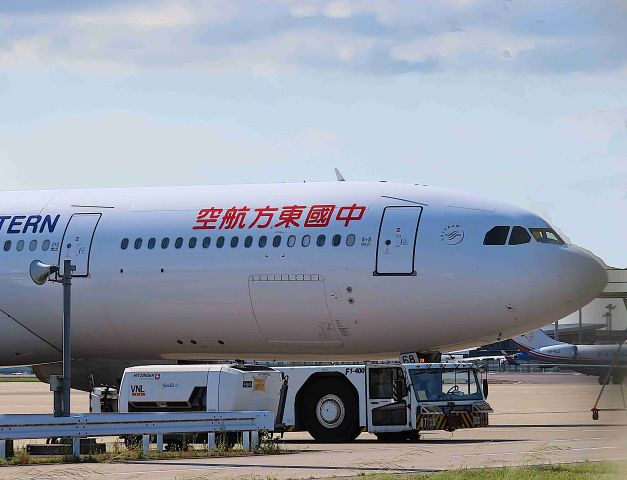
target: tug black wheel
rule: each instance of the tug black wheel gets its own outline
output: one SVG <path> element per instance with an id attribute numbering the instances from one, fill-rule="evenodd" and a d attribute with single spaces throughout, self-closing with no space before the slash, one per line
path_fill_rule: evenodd
<path id="1" fill-rule="evenodd" d="M 357 399 L 354 393 L 346 383 L 336 378 L 325 378 L 315 382 L 305 393 L 304 406 L 304 420 L 306 428 L 316 441 L 330 443 L 352 442 L 360 434 Z"/>

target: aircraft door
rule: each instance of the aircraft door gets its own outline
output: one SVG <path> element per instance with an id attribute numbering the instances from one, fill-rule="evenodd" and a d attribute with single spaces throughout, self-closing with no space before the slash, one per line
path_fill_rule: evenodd
<path id="1" fill-rule="evenodd" d="M 385 208 L 381 221 L 377 245 L 377 255 L 374 275 L 416 275 L 414 267 L 414 256 L 417 233 L 423 207 L 417 206 L 393 206 Z"/>
<path id="2" fill-rule="evenodd" d="M 65 230 L 59 254 L 59 264 L 62 270 L 64 260 L 69 258 L 76 267 L 73 276 L 88 276 L 89 272 L 89 261 L 94 232 L 101 217 L 100 213 L 81 214 L 72 215 Z"/>

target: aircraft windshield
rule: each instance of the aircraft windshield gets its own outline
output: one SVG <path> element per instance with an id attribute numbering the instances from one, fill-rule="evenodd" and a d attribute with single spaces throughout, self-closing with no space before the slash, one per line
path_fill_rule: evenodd
<path id="1" fill-rule="evenodd" d="M 529 228 L 531 233 L 538 242 L 545 243 L 564 244 L 564 242 L 555 231 L 549 228 Z"/>
<path id="2" fill-rule="evenodd" d="M 471 400 L 482 400 L 482 395 L 477 377 L 475 371 L 470 369 L 412 369 L 409 372 L 417 401 L 421 402 L 430 401 L 448 401 Z"/>

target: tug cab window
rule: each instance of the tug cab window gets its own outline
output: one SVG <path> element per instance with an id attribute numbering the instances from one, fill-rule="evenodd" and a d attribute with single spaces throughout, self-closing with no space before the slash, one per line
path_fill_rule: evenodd
<path id="1" fill-rule="evenodd" d="M 433 401 L 478 400 L 482 400 L 482 394 L 476 372 L 470 369 L 441 369 L 434 368 L 430 369 L 416 369 L 408 370 L 414 387 L 414 393 L 418 402 Z"/>
<path id="2" fill-rule="evenodd" d="M 537 241 L 541 243 L 550 243 L 562 245 L 564 242 L 555 231 L 549 228 L 529 228 L 530 232 Z"/>
<path id="3" fill-rule="evenodd" d="M 518 245 L 528 243 L 531 241 L 531 237 L 527 230 L 520 226 L 513 226 L 511 234 L 509 241 L 509 245 Z"/>
<path id="4" fill-rule="evenodd" d="M 508 235 L 510 228 L 509 226 L 495 226 L 490 230 L 486 233 L 483 244 L 486 245 L 505 245 L 507 240 Z"/>

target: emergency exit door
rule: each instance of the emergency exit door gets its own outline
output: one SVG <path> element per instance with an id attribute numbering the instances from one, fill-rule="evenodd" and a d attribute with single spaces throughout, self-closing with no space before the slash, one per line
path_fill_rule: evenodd
<path id="1" fill-rule="evenodd" d="M 69 258 L 76 267 L 73 276 L 88 276 L 89 272 L 89 262 L 91 249 L 94 233 L 101 216 L 98 212 L 94 214 L 74 214 L 70 219 L 64 233 L 59 255 L 59 264 L 62 270 L 64 261 Z"/>
<path id="2" fill-rule="evenodd" d="M 421 206 L 391 206 L 384 209 L 378 237 L 375 275 L 415 275 L 414 260 L 416 239 L 422 210 Z"/>

